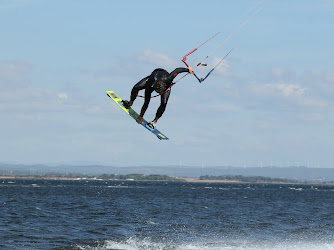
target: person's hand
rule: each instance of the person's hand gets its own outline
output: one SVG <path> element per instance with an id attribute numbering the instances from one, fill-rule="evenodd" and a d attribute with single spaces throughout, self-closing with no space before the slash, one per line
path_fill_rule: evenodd
<path id="1" fill-rule="evenodd" d="M 136 120 L 137 123 L 140 124 L 143 122 L 143 117 L 139 116 L 138 117 Z"/>
<path id="2" fill-rule="evenodd" d="M 188 69 L 190 74 L 193 74 L 194 73 L 194 69 L 193 71 L 192 67 L 189 66 Z"/>

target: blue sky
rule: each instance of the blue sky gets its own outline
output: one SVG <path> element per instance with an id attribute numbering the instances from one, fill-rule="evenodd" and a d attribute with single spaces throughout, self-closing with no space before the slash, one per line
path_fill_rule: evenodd
<path id="1" fill-rule="evenodd" d="M 188 61 L 193 66 L 223 41 L 256 10 L 247 11 L 261 2 L 249 0 L 221 1 L 163 1 L 13 0 L 0 0 L 0 28 L 1 32 L 0 75 L 0 162 L 30 164 L 34 163 L 55 164 L 103 164 L 117 166 L 163 166 L 167 165 L 212 166 L 259 166 L 273 165 L 280 166 L 303 165 L 326 167 L 333 167 L 334 131 L 334 48 L 334 4 L 333 0 L 303 1 L 273 0 L 214 53 L 208 61 L 209 66 L 224 56 L 232 48 L 236 48 L 205 82 L 199 84 L 193 76 L 187 76 L 173 87 L 166 111 L 158 124 L 158 128 L 169 137 L 170 141 L 160 141 L 132 120 L 106 96 L 105 91 L 113 90 L 127 100 L 134 84 L 158 67 L 171 71 L 175 68 L 184 66 L 181 61 L 182 57 L 217 32 L 221 32 L 218 36 L 189 57 Z M 152 120 L 159 105 L 159 98 L 154 98 L 144 117 L 148 120 Z M 195 68 L 197 74 L 203 77 L 209 68 Z M 143 100 L 138 97 L 133 108 L 140 111 Z"/>

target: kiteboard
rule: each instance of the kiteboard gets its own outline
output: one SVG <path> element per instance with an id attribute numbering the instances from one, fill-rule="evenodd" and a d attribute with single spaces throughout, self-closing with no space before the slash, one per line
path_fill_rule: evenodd
<path id="1" fill-rule="evenodd" d="M 128 114 L 134 119 L 135 119 L 136 121 L 139 116 L 137 112 L 135 111 L 130 107 L 128 109 L 124 107 L 122 103 L 122 99 L 113 91 L 107 91 L 107 95 L 112 99 Z M 142 126 L 144 127 L 159 138 L 161 140 L 168 140 L 168 138 L 159 131 L 160 130 L 150 128 L 147 124 L 149 123 L 144 119 L 141 123 Z"/>

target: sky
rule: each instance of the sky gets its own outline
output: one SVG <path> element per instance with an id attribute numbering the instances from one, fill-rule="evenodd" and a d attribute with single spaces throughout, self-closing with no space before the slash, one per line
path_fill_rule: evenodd
<path id="1" fill-rule="evenodd" d="M 116 166 L 242 166 L 247 167 L 270 166 L 287 166 L 334 167 L 334 48 L 334 4 L 332 0 L 306 1 L 272 0 L 252 18 L 252 15 L 266 2 L 255 0 L 168 1 L 46 0 L 0 0 L 0 163 L 38 164 L 98 164 Z M 188 57 L 187 61 L 194 69 L 196 74 L 202 77 L 234 47 L 232 52 L 202 84 L 189 74 L 173 86 L 166 110 L 156 127 L 171 139 L 162 142 L 138 124 L 123 111 L 106 95 L 106 91 L 113 90 L 122 98 L 129 99 L 131 89 L 138 81 L 147 76 L 156 68 L 163 68 L 170 72 L 178 67 L 185 67 L 181 60 L 184 55 L 197 47 L 217 32 L 222 32 Z M 160 98 L 153 98 L 144 118 L 152 121 L 160 102 Z M 197 63 L 222 43 L 207 61 L 208 67 L 196 67 Z M 138 97 L 132 107 L 139 112 L 144 100 Z"/>

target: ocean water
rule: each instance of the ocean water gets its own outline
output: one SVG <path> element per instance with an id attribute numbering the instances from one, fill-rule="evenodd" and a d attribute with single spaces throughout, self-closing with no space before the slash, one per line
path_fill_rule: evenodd
<path id="1" fill-rule="evenodd" d="M 149 249 L 303 249 L 334 249 L 334 186 L 286 185 L 215 184 L 191 183 L 135 182 L 80 181 L 0 180 L 0 249 Z"/>

